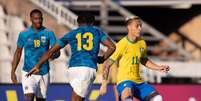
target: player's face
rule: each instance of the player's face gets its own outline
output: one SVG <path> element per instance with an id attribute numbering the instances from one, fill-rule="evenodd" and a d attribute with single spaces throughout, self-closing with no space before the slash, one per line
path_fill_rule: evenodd
<path id="1" fill-rule="evenodd" d="M 140 37 L 140 33 L 141 31 L 142 25 L 140 20 L 134 20 L 130 23 L 129 23 L 128 27 L 129 33 L 131 33 L 133 36 Z"/>
<path id="2" fill-rule="evenodd" d="M 39 13 L 33 13 L 31 17 L 31 20 L 33 27 L 37 29 L 41 28 L 43 21 L 42 15 Z"/>

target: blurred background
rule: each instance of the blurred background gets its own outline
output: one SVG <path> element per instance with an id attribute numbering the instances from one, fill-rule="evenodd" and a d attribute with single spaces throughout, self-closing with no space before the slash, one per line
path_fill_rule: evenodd
<path id="1" fill-rule="evenodd" d="M 145 67 L 141 66 L 141 71 L 142 75 L 147 82 L 158 85 L 163 84 L 167 85 L 176 84 L 184 84 L 199 85 L 201 89 L 201 16 L 201 0 L 0 0 L 0 84 L 11 84 L 10 74 L 11 68 L 11 63 L 16 46 L 16 42 L 19 32 L 31 25 L 29 14 L 32 9 L 37 8 L 43 11 L 44 17 L 44 26 L 54 31 L 58 39 L 62 37 L 64 34 L 77 27 L 76 19 L 78 14 L 85 12 L 90 12 L 96 16 L 96 21 L 95 25 L 104 30 L 116 42 L 128 34 L 124 22 L 125 17 L 135 15 L 139 16 L 143 21 L 142 37 L 146 40 L 148 47 L 148 54 L 150 59 L 159 64 L 168 64 L 171 68 L 170 72 L 166 74 L 161 73 L 146 69 Z M 51 62 L 51 68 L 50 73 L 51 79 L 51 83 L 64 83 L 68 82 L 66 75 L 67 64 L 71 54 L 69 45 L 60 51 L 62 52 L 61 56 L 57 59 Z M 116 79 L 117 67 L 113 66 L 111 69 L 110 78 L 110 83 L 114 84 Z M 102 69 L 100 64 L 99 66 L 95 83 L 101 83 L 101 77 Z M 20 82 L 21 69 L 23 64 L 23 53 L 22 56 L 21 61 L 16 73 Z M 192 98 L 190 101 L 199 101 Z"/>

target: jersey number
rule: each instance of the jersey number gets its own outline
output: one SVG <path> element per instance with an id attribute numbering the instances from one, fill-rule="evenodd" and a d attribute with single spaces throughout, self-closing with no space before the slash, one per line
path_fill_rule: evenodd
<path id="1" fill-rule="evenodd" d="M 87 33 L 84 33 L 82 36 L 81 33 L 77 33 L 76 37 L 77 41 L 77 49 L 78 51 L 82 50 L 82 48 L 85 50 L 90 51 L 93 47 L 93 34 L 89 32 L 85 32 Z M 82 44 L 82 39 L 84 38 L 88 39 L 86 40 L 86 44 Z"/>
<path id="2" fill-rule="evenodd" d="M 34 46 L 35 48 L 40 47 L 40 40 L 34 40 Z"/>
<path id="3" fill-rule="evenodd" d="M 132 57 L 132 65 L 137 64 L 139 64 L 138 56 L 134 57 Z"/>

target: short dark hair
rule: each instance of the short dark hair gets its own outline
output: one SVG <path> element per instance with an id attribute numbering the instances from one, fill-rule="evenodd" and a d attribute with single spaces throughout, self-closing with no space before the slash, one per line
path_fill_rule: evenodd
<path id="1" fill-rule="evenodd" d="M 30 18 L 34 13 L 38 13 L 42 15 L 43 15 L 41 11 L 42 10 L 37 9 L 33 9 L 30 13 Z"/>
<path id="2" fill-rule="evenodd" d="M 138 21 L 142 20 L 137 16 L 130 16 L 132 17 L 127 17 L 125 20 L 125 24 L 128 25 L 129 24 L 134 20 L 140 20 Z"/>
<path id="3" fill-rule="evenodd" d="M 83 13 L 79 15 L 78 16 L 77 21 L 79 24 L 84 23 L 89 24 L 95 22 L 95 16 L 90 13 Z"/>

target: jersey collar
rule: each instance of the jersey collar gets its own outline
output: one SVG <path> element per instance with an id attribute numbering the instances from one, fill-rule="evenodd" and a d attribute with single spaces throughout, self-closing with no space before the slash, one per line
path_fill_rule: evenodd
<path id="1" fill-rule="evenodd" d="M 31 26 L 28 28 L 29 32 L 36 33 L 33 28 L 33 26 Z M 46 27 L 42 26 L 37 33 L 45 29 L 45 28 Z"/>
<path id="2" fill-rule="evenodd" d="M 137 39 L 133 41 L 128 38 L 128 36 L 126 36 L 127 41 L 132 44 L 136 43 L 137 41 Z"/>

